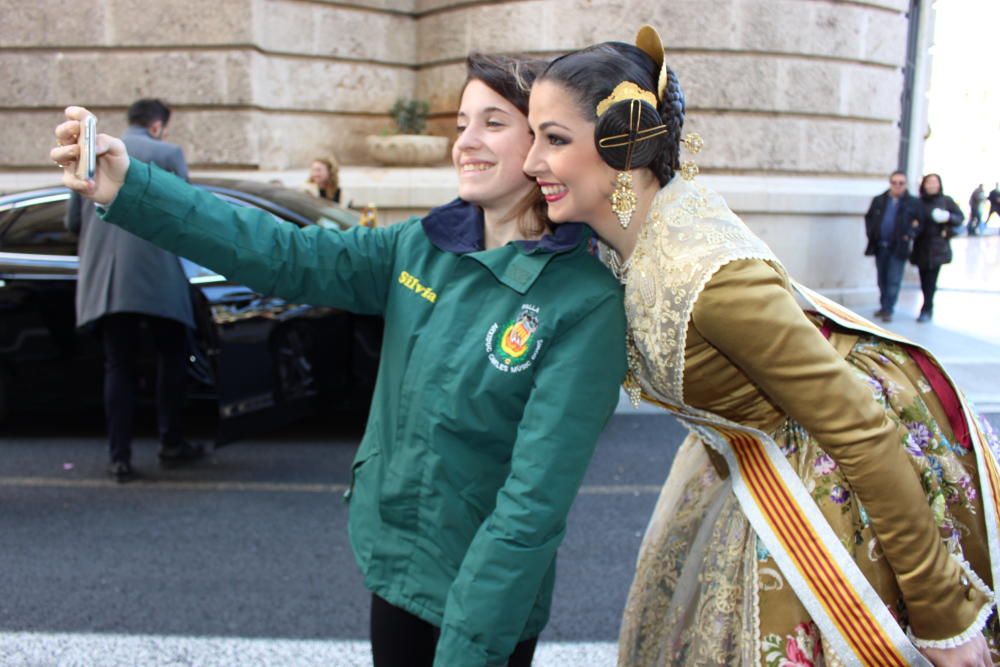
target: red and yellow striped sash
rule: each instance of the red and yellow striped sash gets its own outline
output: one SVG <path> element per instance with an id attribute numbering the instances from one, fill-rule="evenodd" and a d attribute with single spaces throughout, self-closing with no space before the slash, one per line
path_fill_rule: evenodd
<path id="1" fill-rule="evenodd" d="M 765 434 L 686 407 L 673 406 L 654 400 L 658 405 L 674 412 L 708 444 L 721 454 L 729 467 L 733 491 L 753 529 L 824 636 L 845 664 L 882 667 L 931 666 L 912 644 L 842 544 L 774 441 Z"/>
<path id="2" fill-rule="evenodd" d="M 923 347 L 866 320 L 848 309 L 802 285 L 793 282 L 793 287 L 818 312 L 843 327 L 857 331 L 872 334 L 914 348 L 922 350 L 938 369 L 951 386 L 959 400 L 977 462 L 989 546 L 993 587 L 1000 585 L 1000 466 L 980 423 L 964 395 L 933 355 Z"/>
<path id="3" fill-rule="evenodd" d="M 768 459 L 763 444 L 751 434 L 720 428 L 719 432 L 726 438 L 734 454 L 742 478 L 754 500 L 758 510 L 767 522 L 801 577 L 851 650 L 866 665 L 880 665 L 904 667 L 909 664 L 882 625 L 873 615 L 842 569 L 835 554 L 830 551 L 817 531 L 806 519 L 791 491 Z"/>

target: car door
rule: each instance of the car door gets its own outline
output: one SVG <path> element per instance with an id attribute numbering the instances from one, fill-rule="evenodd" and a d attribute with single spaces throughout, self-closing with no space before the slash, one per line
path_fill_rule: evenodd
<path id="1" fill-rule="evenodd" d="M 101 358 L 94 338 L 76 336 L 74 300 L 77 267 L 76 236 L 65 228 L 63 220 L 68 194 L 65 190 L 52 190 L 29 193 L 20 199 L 8 200 L 0 206 L 0 386 L 0 393 L 7 405 L 41 404 L 99 396 Z"/>

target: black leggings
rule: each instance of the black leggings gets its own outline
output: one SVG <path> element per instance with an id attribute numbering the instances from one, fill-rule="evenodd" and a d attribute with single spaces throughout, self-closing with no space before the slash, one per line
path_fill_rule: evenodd
<path id="1" fill-rule="evenodd" d="M 941 265 L 931 268 L 919 268 L 919 274 L 923 296 L 923 304 L 921 309 L 921 313 L 926 313 L 933 314 L 934 298 L 937 288 L 938 277 L 941 269 Z"/>
<path id="2" fill-rule="evenodd" d="M 372 595 L 370 625 L 371 641 L 374 667 L 432 667 L 436 646 L 441 630 L 433 625 L 404 610 L 394 606 L 377 595 Z M 537 642 L 535 638 L 521 641 L 516 647 L 508 662 L 508 667 L 530 667 Z"/>

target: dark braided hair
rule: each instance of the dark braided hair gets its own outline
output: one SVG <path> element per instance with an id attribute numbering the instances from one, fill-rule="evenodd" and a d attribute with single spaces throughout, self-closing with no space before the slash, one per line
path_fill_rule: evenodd
<path id="1" fill-rule="evenodd" d="M 630 133 L 631 101 L 619 101 L 612 105 L 598 118 L 596 106 L 611 94 L 617 85 L 629 80 L 644 90 L 656 93 L 659 68 L 650 56 L 636 46 L 620 42 L 605 42 L 563 56 L 553 61 L 538 79 L 558 82 L 574 94 L 578 105 L 584 116 L 595 123 L 595 144 L 603 160 L 615 169 L 624 169 L 629 146 L 601 147 L 601 139 Z M 680 145 L 685 109 L 685 100 L 675 73 L 668 68 L 667 84 L 664 97 L 655 108 L 646 101 L 639 102 L 641 110 L 637 129 L 641 131 L 662 124 L 667 128 L 665 133 L 633 144 L 630 168 L 648 167 L 662 186 L 669 182 L 680 165 Z"/>

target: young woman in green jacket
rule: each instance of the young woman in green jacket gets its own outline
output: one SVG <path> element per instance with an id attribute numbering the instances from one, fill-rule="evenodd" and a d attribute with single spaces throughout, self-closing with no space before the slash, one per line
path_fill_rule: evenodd
<path id="1" fill-rule="evenodd" d="M 432 664 L 438 667 L 528 665 L 550 609 L 556 550 L 565 533 L 566 519 L 603 426 L 614 411 L 626 367 L 622 289 L 589 250 L 590 229 L 574 223 L 548 228 L 537 186 L 521 170 L 532 141 L 526 119 L 528 92 L 539 64 L 512 58 L 475 56 L 468 59 L 469 77 L 462 96 L 453 160 L 459 176 L 459 198 L 419 218 L 385 228 L 337 232 L 316 227 L 300 229 L 253 209 L 233 207 L 151 166 L 129 158 L 120 139 L 100 134 L 98 172 L 92 183 L 74 177 L 80 121 L 89 111 L 69 106 L 50 156 L 65 168 L 63 183 L 102 205 L 104 219 L 254 289 L 293 301 L 382 315 L 386 324 L 380 367 L 367 428 L 353 465 L 349 522 L 350 544 L 373 597 L 372 640 L 376 667 Z"/>

